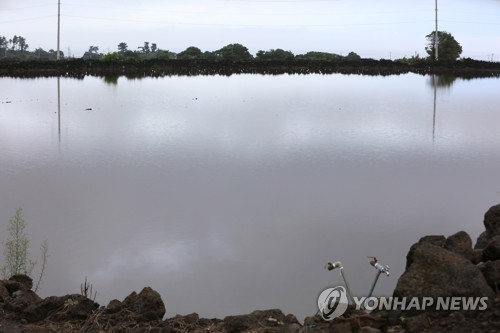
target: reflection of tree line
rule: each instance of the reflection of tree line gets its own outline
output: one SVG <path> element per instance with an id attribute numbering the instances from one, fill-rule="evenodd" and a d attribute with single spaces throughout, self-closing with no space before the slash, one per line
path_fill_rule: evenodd
<path id="1" fill-rule="evenodd" d="M 131 78 L 150 77 L 158 77 L 174 75 L 211 75 L 252 74 L 267 74 L 271 75 L 286 74 L 331 74 L 335 73 L 348 74 L 377 75 L 396 75 L 410 73 L 415 73 L 424 75 L 431 74 L 448 75 L 448 79 L 440 79 L 443 84 L 455 77 L 465 78 L 492 77 L 500 77 L 500 63 L 494 63 L 464 59 L 451 64 L 422 61 L 411 64 L 388 60 L 359 59 L 355 61 L 341 60 L 336 61 L 312 60 L 264 60 L 233 61 L 229 60 L 178 60 L 151 60 L 139 62 L 107 61 L 76 59 L 71 60 L 51 61 L 30 61 L 20 62 L 0 61 L 0 76 L 27 77 L 52 76 L 65 76 L 77 78 L 82 78 L 87 75 L 102 76 L 126 76 Z"/>
<path id="2" fill-rule="evenodd" d="M 451 87 L 458 77 L 456 75 L 450 74 L 442 74 L 440 75 L 430 75 L 429 78 L 429 83 L 432 87 L 443 88 L 447 88 Z"/>

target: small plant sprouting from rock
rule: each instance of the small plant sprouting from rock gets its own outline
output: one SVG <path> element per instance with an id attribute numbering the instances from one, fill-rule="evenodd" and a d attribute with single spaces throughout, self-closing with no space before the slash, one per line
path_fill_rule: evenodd
<path id="1" fill-rule="evenodd" d="M 91 283 L 90 285 L 87 280 L 87 277 L 85 277 L 85 280 L 83 284 L 81 284 L 81 295 L 85 296 L 87 298 L 93 300 L 91 301 L 95 301 L 97 293 L 97 291 L 93 292 L 93 288 Z"/>
<path id="2" fill-rule="evenodd" d="M 5 263 L 0 267 L 0 271 L 2 278 L 6 279 L 18 274 L 25 274 L 31 276 L 33 270 L 37 264 L 37 262 L 30 259 L 29 246 L 30 241 L 24 231 L 26 227 L 26 223 L 22 215 L 22 209 L 20 208 L 16 210 L 15 215 L 11 217 L 8 229 L 10 239 L 4 242 L 4 257 Z M 41 246 L 40 272 L 34 286 L 35 286 L 34 291 L 38 290 L 44 275 L 48 256 L 48 244 L 46 240 Z"/>
<path id="3" fill-rule="evenodd" d="M 71 306 L 79 304 L 78 303 L 78 301 L 74 300 L 70 298 L 71 299 L 67 299 L 64 303 L 64 307 L 66 308 Z"/>

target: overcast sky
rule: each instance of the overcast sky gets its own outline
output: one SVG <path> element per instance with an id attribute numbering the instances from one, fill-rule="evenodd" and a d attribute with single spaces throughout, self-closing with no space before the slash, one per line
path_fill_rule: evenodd
<path id="1" fill-rule="evenodd" d="M 346 0 L 143 0 L 139 1 L 109 0 L 61 0 L 61 49 L 64 53 L 80 57 L 91 45 L 99 46 L 100 52 L 116 51 L 119 42 L 126 42 L 132 51 L 147 41 L 157 44 L 161 49 L 179 52 L 190 46 L 196 46 L 205 51 L 213 51 L 231 43 L 242 43 L 254 54 L 259 50 L 282 48 L 298 54 L 313 50 L 344 54 L 354 51 L 363 57 L 382 58 L 398 58 L 416 54 L 425 55 L 426 35 L 434 30 L 435 1 L 367 0 L 350 1 Z M 439 0 L 439 30 L 451 32 L 463 48 L 463 56 L 478 59 L 500 61 L 500 0 Z M 22 1 L 0 0 L 0 35 L 11 39 L 15 34 L 25 37 L 31 50 L 40 47 L 46 50 L 56 49 L 57 13 L 57 0 L 28 0 Z"/>

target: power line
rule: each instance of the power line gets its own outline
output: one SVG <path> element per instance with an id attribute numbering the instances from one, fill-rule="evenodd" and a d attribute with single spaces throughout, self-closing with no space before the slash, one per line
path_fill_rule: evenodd
<path id="1" fill-rule="evenodd" d="M 117 22 L 140 23 L 157 24 L 176 25 L 199 26 L 225 26 L 248 27 L 328 27 L 351 26 L 397 25 L 402 24 L 412 24 L 433 22 L 433 20 L 410 21 L 388 22 L 355 23 L 335 24 L 336 23 L 322 24 L 251 24 L 242 24 L 220 23 L 194 23 L 174 21 L 143 20 L 127 19 L 103 17 L 99 17 L 75 15 L 67 15 L 60 15 L 66 17 L 93 20 L 99 20 Z"/>

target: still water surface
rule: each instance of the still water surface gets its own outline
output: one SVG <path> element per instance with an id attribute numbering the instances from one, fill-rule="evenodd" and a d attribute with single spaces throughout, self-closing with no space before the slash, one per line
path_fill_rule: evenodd
<path id="1" fill-rule="evenodd" d="M 475 239 L 483 229 L 482 216 L 488 207 L 500 202 L 500 79 L 459 80 L 435 87 L 431 77 L 409 75 L 374 77 L 351 75 L 265 76 L 253 75 L 177 77 L 108 81 L 90 76 L 82 80 L 60 78 L 59 107 L 56 78 L 32 79 L 0 78 L 0 238 L 5 241 L 8 219 L 22 206 L 34 256 L 43 240 L 48 239 L 50 256 L 41 296 L 77 293 L 86 276 L 98 292 L 97 299 L 102 305 L 149 285 L 160 293 L 167 306 L 167 316 L 196 312 L 205 317 L 218 317 L 277 307 L 300 318 L 316 313 L 316 297 L 324 288 L 343 283 L 340 274 L 323 270 L 325 261 L 342 260 L 355 295 L 366 295 L 375 273 L 366 256 L 375 255 L 391 267 L 391 277 L 381 277 L 375 294 L 390 295 L 405 267 L 405 257 L 410 245 L 426 234 L 451 234 L 464 229 Z"/>

